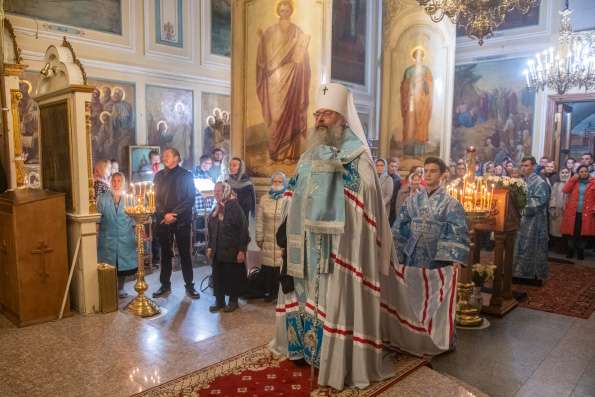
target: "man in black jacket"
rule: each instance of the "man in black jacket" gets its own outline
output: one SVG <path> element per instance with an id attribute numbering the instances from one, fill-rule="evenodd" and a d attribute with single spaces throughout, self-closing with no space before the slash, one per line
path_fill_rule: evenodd
<path id="1" fill-rule="evenodd" d="M 178 248 L 187 295 L 191 298 L 198 299 L 201 295 L 194 289 L 191 255 L 191 233 L 192 211 L 195 200 L 195 190 L 193 178 L 191 172 L 179 166 L 181 158 L 179 152 L 174 148 L 167 148 L 163 151 L 162 160 L 165 168 L 157 173 L 154 178 L 156 205 L 157 236 L 161 247 L 161 267 L 160 278 L 161 286 L 159 290 L 153 294 L 153 298 L 169 294 L 171 290 L 170 280 L 172 269 L 173 243 L 174 236 Z"/>
<path id="2" fill-rule="evenodd" d="M 388 175 L 392 177 L 393 183 L 393 190 L 390 202 L 389 223 L 392 226 L 398 215 L 396 207 L 396 199 L 401 186 L 401 179 L 399 173 L 399 160 L 396 156 L 390 159 L 388 167 Z"/>

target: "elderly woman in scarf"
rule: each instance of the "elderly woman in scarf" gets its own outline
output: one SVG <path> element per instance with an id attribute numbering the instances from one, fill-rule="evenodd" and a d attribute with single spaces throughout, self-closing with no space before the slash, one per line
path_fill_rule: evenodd
<path id="1" fill-rule="evenodd" d="M 393 192 L 393 180 L 388 174 L 387 170 L 388 166 L 387 161 L 384 159 L 380 158 L 376 160 L 375 165 L 376 173 L 379 179 L 382 196 L 382 198 L 385 208 L 387 217 L 390 212 L 390 204 Z"/>
<path id="2" fill-rule="evenodd" d="M 229 184 L 237 197 L 238 202 L 246 217 L 248 219 L 250 214 L 255 215 L 256 198 L 255 193 L 254 186 L 250 178 L 246 173 L 245 165 L 244 161 L 237 157 L 233 157 L 229 163 L 229 176 L 225 182 Z"/>
<path id="3" fill-rule="evenodd" d="M 212 278 L 214 293 L 216 300 L 215 304 L 208 309 L 213 313 L 219 311 L 232 312 L 238 308 L 238 299 L 246 283 L 247 272 L 245 264 L 246 252 L 249 241 L 248 222 L 246 217 L 229 184 L 222 182 L 217 182 L 214 193 L 217 203 L 208 220 L 208 234 L 209 238 L 207 252 L 208 258 L 212 260 Z M 229 296 L 228 305 L 225 304 L 225 295 Z"/>
<path id="4" fill-rule="evenodd" d="M 397 198 L 395 204 L 395 209 L 398 215 L 403 204 L 407 199 L 415 194 L 419 191 L 423 177 L 423 171 L 416 169 L 412 172 L 411 172 L 407 179 L 407 183 L 402 185 L 401 189 L 398 193 Z"/>
<path id="5" fill-rule="evenodd" d="M 277 299 L 277 295 L 279 283 L 280 268 L 282 264 L 282 249 L 277 245 L 275 237 L 278 228 L 282 222 L 282 212 L 286 202 L 284 195 L 287 186 L 285 173 L 280 172 L 276 172 L 272 175 L 271 182 L 271 187 L 268 194 L 262 196 L 256 210 L 256 240 L 257 244 L 261 250 L 262 264 L 261 270 L 264 277 L 265 285 L 265 301 L 270 302 Z"/>

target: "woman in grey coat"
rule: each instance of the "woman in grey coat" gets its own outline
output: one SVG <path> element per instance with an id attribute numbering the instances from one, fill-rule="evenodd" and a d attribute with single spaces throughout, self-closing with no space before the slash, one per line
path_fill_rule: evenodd
<path id="1" fill-rule="evenodd" d="M 393 179 L 387 172 L 387 161 L 381 158 L 378 158 L 375 163 L 376 172 L 379 179 L 382 197 L 385 209 L 386 216 L 388 217 L 390 213 L 390 205 L 394 187 Z"/>

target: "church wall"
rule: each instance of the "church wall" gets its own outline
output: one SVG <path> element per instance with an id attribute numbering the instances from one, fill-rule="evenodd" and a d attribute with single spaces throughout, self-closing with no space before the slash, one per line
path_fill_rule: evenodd
<path id="1" fill-rule="evenodd" d="M 193 137 L 192 156 L 195 163 L 203 152 L 205 121 L 213 109 L 202 109 L 204 96 L 211 94 L 220 95 L 218 103 L 226 103 L 231 94 L 231 64 L 229 55 L 231 50 L 231 33 L 225 24 L 231 24 L 231 17 L 225 13 L 226 6 L 232 4 L 227 0 L 85 0 L 78 3 L 87 13 L 69 9 L 68 1 L 58 0 L 58 6 L 48 7 L 43 0 L 7 1 L 7 16 L 14 26 L 29 77 L 41 69 L 44 50 L 51 44 L 60 44 L 64 35 L 71 42 L 91 81 L 119 82 L 134 86 L 135 131 L 135 145 L 149 144 L 146 86 L 168 87 L 192 91 Z M 381 0 L 363 1 L 366 7 L 365 56 L 365 82 L 354 83 L 341 80 L 353 90 L 357 108 L 363 122 L 368 128 L 368 135 L 372 143 L 377 142 L 379 137 L 377 100 L 379 67 L 375 61 L 379 56 L 379 14 Z M 102 9 L 108 9 L 118 2 L 121 7 L 119 34 L 114 32 L 117 18 Z M 156 23 L 171 20 L 171 24 L 164 33 Z M 329 74 L 324 77 L 328 80 L 339 81 Z M 112 29 L 112 32 L 95 30 L 89 26 L 99 29 Z"/>
<path id="2" fill-rule="evenodd" d="M 149 134 L 147 126 L 146 101 L 146 86 L 168 87 L 192 91 L 192 130 L 193 140 L 192 157 L 196 160 L 202 155 L 204 119 L 208 116 L 201 108 L 203 93 L 230 95 L 230 62 L 221 44 L 225 36 L 225 27 L 221 27 L 221 17 L 211 23 L 211 3 L 226 3 L 220 0 L 206 1 L 180 0 L 117 0 L 121 5 L 121 34 L 111 34 L 86 28 L 45 21 L 22 15 L 6 14 L 13 24 L 28 72 L 37 72 L 41 69 L 44 50 L 51 44 L 59 45 L 64 35 L 71 42 L 88 75 L 89 80 L 98 81 L 120 82 L 134 86 L 135 120 L 136 131 L 135 144 L 144 145 L 148 143 Z M 157 13 L 162 21 L 169 17 L 176 28 L 165 37 L 161 32 L 156 32 Z M 44 12 L 43 1 L 30 0 L 23 2 L 39 6 Z M 102 0 L 88 3 L 100 8 L 103 2 L 111 4 L 112 0 Z M 211 37 L 211 27 L 217 30 L 217 40 L 213 41 Z M 84 18 L 80 24 L 91 24 L 91 18 Z M 95 18 L 102 18 L 102 11 L 97 8 Z M 72 22 L 79 23 L 70 15 Z"/>
<path id="3" fill-rule="evenodd" d="M 466 37 L 457 37 L 456 66 L 476 63 L 493 62 L 505 62 L 512 59 L 527 59 L 539 52 L 551 47 L 557 48 L 560 19 L 558 11 L 564 9 L 564 2 L 560 0 L 545 0 L 541 2 L 539 20 L 538 24 L 499 31 L 496 31 L 494 37 L 487 39 L 481 47 L 474 41 Z M 535 103 L 533 119 L 533 136 L 530 153 L 537 158 L 541 157 L 544 153 L 548 97 L 556 93 L 550 90 L 549 92 L 539 91 L 535 95 Z M 517 79 L 520 81 L 524 80 L 523 71 L 525 62 L 518 69 Z M 580 10 L 573 10 L 572 21 L 581 17 Z M 572 89 L 567 94 L 584 93 L 584 90 Z M 455 91 L 461 87 L 455 85 Z M 516 88 L 521 89 L 521 83 Z M 571 1 L 571 10 L 573 5 Z"/>
<path id="4" fill-rule="evenodd" d="M 379 15 L 382 5 L 382 0 L 357 0 L 352 2 L 348 1 L 333 3 L 333 22 L 331 27 L 332 31 L 330 80 L 341 83 L 349 87 L 354 94 L 357 110 L 369 140 L 373 154 L 377 154 L 380 136 L 379 129 L 379 108 L 377 104 L 380 87 L 378 80 L 381 72 L 380 67 L 381 39 L 381 27 Z M 345 39 L 341 40 L 341 36 L 345 37 L 346 23 L 341 22 L 342 18 L 349 8 L 344 6 L 344 3 L 351 3 L 355 6 L 360 4 L 365 5 L 365 29 L 361 25 L 361 31 L 365 31 L 364 37 L 358 37 L 355 41 L 354 46 L 361 45 L 361 50 L 364 58 L 351 73 L 356 78 L 349 78 L 349 72 L 342 72 L 343 64 L 351 58 L 359 58 L 359 54 L 355 55 L 348 52 L 353 48 L 345 48 Z M 356 23 L 361 21 L 355 19 Z"/>

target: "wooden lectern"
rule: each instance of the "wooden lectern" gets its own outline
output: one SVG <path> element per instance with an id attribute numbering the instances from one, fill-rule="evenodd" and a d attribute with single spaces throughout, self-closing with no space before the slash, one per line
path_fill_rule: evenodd
<path id="1" fill-rule="evenodd" d="M 494 189 L 494 198 L 495 215 L 485 222 L 472 223 L 471 227 L 476 231 L 494 232 L 495 240 L 495 256 L 494 263 L 496 267 L 493 283 L 493 291 L 488 306 L 483 305 L 482 312 L 498 316 L 502 316 L 517 306 L 518 302 L 512 297 L 512 282 L 514 247 L 515 239 L 520 220 L 520 214 L 512 201 L 511 192 L 507 189 Z M 477 243 L 473 245 L 472 263 L 480 263 L 480 248 Z"/>
<path id="2" fill-rule="evenodd" d="M 68 261 L 65 206 L 64 194 L 33 189 L 21 189 L 7 192 L 0 195 L 0 311 L 18 326 L 24 326 L 57 319 L 59 314 L 68 276 Z M 66 305 L 66 313 L 69 314 L 69 305 Z"/>

